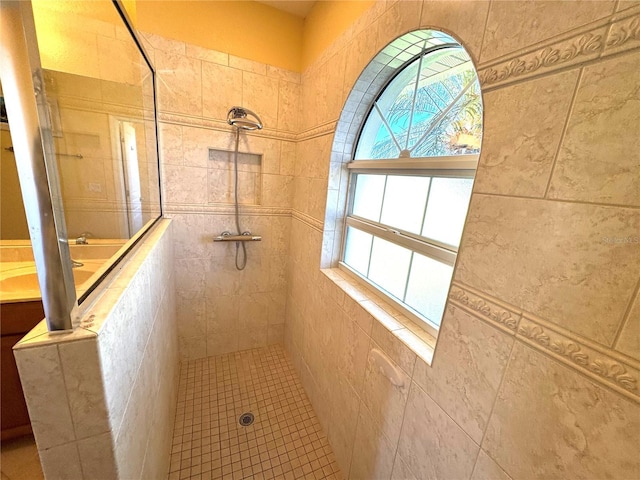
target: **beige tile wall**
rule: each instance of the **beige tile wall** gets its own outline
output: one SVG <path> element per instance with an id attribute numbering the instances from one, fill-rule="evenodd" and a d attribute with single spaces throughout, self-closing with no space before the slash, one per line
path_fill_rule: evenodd
<path id="1" fill-rule="evenodd" d="M 632 33 L 640 20 L 640 7 L 628 2 L 398 2 L 377 2 L 319 57 L 302 75 L 302 112 L 294 185 L 285 343 L 345 475 L 355 479 L 374 478 L 414 479 L 437 478 L 507 479 L 512 478 L 633 478 L 640 475 L 637 446 L 640 442 L 640 352 L 639 348 L 640 223 L 637 202 L 640 197 L 640 158 L 633 146 L 638 129 L 639 42 Z M 362 299 L 339 288 L 320 268 L 334 266 L 341 239 L 347 176 L 345 165 L 363 115 L 356 108 L 372 78 L 357 78 L 375 53 L 398 35 L 428 25 L 457 35 L 477 62 L 484 93 L 485 135 L 475 188 L 453 287 L 432 364 L 427 364 L 363 308 Z M 372 364 L 371 350 L 382 350 L 399 370 L 405 385 L 393 386 Z"/>
<path id="2" fill-rule="evenodd" d="M 48 335 L 45 327 L 40 326 L 18 344 L 15 354 L 44 473 L 47 479 L 111 479 L 162 478 L 168 474 L 170 449 L 177 394 L 178 356 L 175 320 L 175 297 L 173 259 L 173 239 L 170 220 L 162 220 L 142 243 L 102 294 L 83 316 L 80 327 L 70 334 Z"/>
<path id="3" fill-rule="evenodd" d="M 194 359 L 283 342 L 292 204 L 294 187 L 296 144 L 295 133 L 298 129 L 300 74 L 145 33 L 149 48 L 154 54 L 159 77 L 160 142 L 162 153 L 164 213 L 173 218 L 175 230 L 178 332 L 181 360 Z M 260 165 L 239 165 L 240 227 L 264 238 L 247 245 L 248 264 L 243 272 L 235 269 L 235 244 L 212 242 L 213 238 L 225 231 L 236 232 L 233 202 L 233 155 L 228 155 L 225 161 L 209 161 L 208 148 L 226 151 L 235 150 L 235 131 L 226 122 L 227 111 L 236 104 L 251 109 L 262 118 L 264 130 L 240 134 L 239 152 L 260 156 Z M 322 202 L 318 198 L 314 207 L 319 211 Z"/>

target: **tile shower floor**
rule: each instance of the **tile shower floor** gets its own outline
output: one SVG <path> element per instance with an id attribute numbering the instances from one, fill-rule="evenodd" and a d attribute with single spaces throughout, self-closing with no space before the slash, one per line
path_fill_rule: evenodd
<path id="1" fill-rule="evenodd" d="M 181 367 L 177 408 L 170 466 L 169 480 L 194 479 L 200 480 L 221 479 L 343 479 L 325 434 L 322 429 L 292 365 L 288 359 L 282 346 L 271 346 L 186 362 Z M 240 426 L 239 419 L 244 412 L 251 412 L 256 420 L 249 426 Z"/>

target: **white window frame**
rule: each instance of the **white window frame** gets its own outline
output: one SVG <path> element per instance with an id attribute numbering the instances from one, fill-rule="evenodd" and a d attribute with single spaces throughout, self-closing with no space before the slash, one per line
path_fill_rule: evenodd
<path id="1" fill-rule="evenodd" d="M 349 172 L 348 202 L 342 238 L 342 243 L 338 267 L 344 272 L 363 283 L 370 290 L 432 335 L 437 336 L 439 326 L 417 312 L 344 262 L 346 248 L 348 227 L 354 228 L 440 262 L 455 267 L 458 248 L 453 246 L 368 219 L 353 215 L 356 180 L 357 174 L 371 174 L 404 176 L 411 175 L 427 177 L 474 178 L 480 154 L 462 154 L 464 155 L 428 157 L 384 159 L 352 159 L 347 165 Z M 375 105 L 362 121 L 361 132 L 372 113 Z M 404 65 L 389 81 L 387 85 L 405 69 Z M 353 148 L 353 157 L 360 141 L 359 137 Z M 384 94 L 386 85 L 378 93 L 377 98 Z M 407 283 L 411 273 L 411 262 L 407 276 Z M 421 52 L 422 58 L 429 53 Z M 415 58 L 406 64 L 414 62 Z M 457 97 L 451 104 L 456 103 Z"/>

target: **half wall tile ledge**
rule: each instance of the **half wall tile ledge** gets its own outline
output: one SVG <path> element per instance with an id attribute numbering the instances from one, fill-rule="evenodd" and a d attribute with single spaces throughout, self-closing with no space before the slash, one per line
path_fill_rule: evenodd
<path id="1" fill-rule="evenodd" d="M 378 322 L 415 354 L 429 365 L 432 363 L 437 339 L 407 317 L 395 309 L 372 291 L 356 281 L 338 268 L 328 268 L 319 270 L 342 292 L 344 300 L 348 297 L 363 308 Z"/>
<path id="2" fill-rule="evenodd" d="M 83 340 L 97 337 L 96 333 L 82 327 L 79 327 L 72 331 L 49 332 L 44 318 L 29 332 L 18 342 L 13 347 L 14 351 L 48 345 L 52 345 Z"/>
<path id="3" fill-rule="evenodd" d="M 72 331 L 49 332 L 44 318 L 13 347 L 14 351 L 30 348 L 74 342 L 98 337 L 106 319 L 114 309 L 120 300 L 124 291 L 128 286 L 159 240 L 171 224 L 171 219 L 164 218 L 152 227 L 143 241 L 139 242 L 113 270 L 87 301 L 88 305 L 79 307 L 78 314 L 80 319 L 79 326 Z"/>

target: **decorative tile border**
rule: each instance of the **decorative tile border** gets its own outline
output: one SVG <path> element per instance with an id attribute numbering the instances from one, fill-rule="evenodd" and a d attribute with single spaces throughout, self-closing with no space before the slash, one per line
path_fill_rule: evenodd
<path id="1" fill-rule="evenodd" d="M 639 385 L 640 373 L 638 368 L 623 360 L 604 351 L 600 348 L 596 349 L 587 341 L 571 338 L 537 321 L 525 314 L 522 318 L 517 333 L 517 338 L 534 347 L 545 352 L 569 366 L 586 374 L 595 380 L 606 384 L 613 389 L 637 402 L 640 402 L 640 389 Z"/>
<path id="2" fill-rule="evenodd" d="M 564 34 L 539 44 L 532 50 L 509 55 L 498 60 L 493 60 L 485 65 L 479 65 L 479 76 L 481 85 L 486 89 L 492 89 L 520 80 L 607 56 L 640 47 L 640 9 L 632 8 L 592 23 L 569 36 Z"/>
<path id="3" fill-rule="evenodd" d="M 153 115 L 153 110 L 142 106 L 135 106 L 104 101 L 98 101 L 94 99 L 89 99 L 67 95 L 56 95 L 50 94 L 46 97 L 50 100 L 57 100 L 59 108 L 78 110 L 93 113 L 116 114 L 136 118 L 152 119 Z"/>
<path id="4" fill-rule="evenodd" d="M 616 351 L 576 335 L 569 331 L 527 312 L 523 312 L 519 309 L 458 282 L 453 283 L 449 296 L 450 304 L 462 309 L 480 319 L 514 336 L 519 340 L 599 382 L 636 402 L 640 403 L 640 363 Z"/>
<path id="5" fill-rule="evenodd" d="M 296 141 L 302 141 L 309 140 L 317 137 L 322 136 L 329 134 L 333 134 L 335 132 L 337 125 L 337 119 L 329 122 L 312 128 L 296 135 Z"/>
<path id="6" fill-rule="evenodd" d="M 295 142 L 309 140 L 321 136 L 334 133 L 337 125 L 337 119 L 296 134 L 289 132 L 267 129 L 253 131 L 251 135 L 255 136 L 269 138 L 278 140 Z M 191 116 L 182 114 L 160 111 L 158 119 L 162 123 L 203 128 L 226 132 L 231 132 L 231 127 L 223 120 Z"/>
<path id="7" fill-rule="evenodd" d="M 124 116 L 139 118 L 142 116 L 150 119 L 154 112 L 147 110 L 142 107 L 137 107 L 109 102 L 103 102 L 97 103 L 93 100 L 65 95 L 51 98 L 57 98 L 63 100 L 62 107 L 77 110 L 110 114 L 118 114 Z M 229 133 L 233 132 L 232 128 L 223 120 L 193 116 L 163 111 L 158 111 L 158 121 L 164 123 L 183 126 L 203 128 Z M 266 129 L 253 131 L 250 135 L 285 141 L 297 142 L 300 136 L 306 139 L 332 132 L 331 124 L 335 130 L 335 121 L 330 124 L 322 125 L 302 134 L 297 134 L 265 128 Z"/>
<path id="8" fill-rule="evenodd" d="M 582 35 L 560 43 L 550 47 L 546 47 L 538 51 L 523 55 L 494 67 L 479 71 L 480 84 L 484 87 L 493 87 L 559 68 L 597 58 L 600 54 L 603 46 L 606 27 L 602 27 L 595 32 Z"/>
<path id="9" fill-rule="evenodd" d="M 449 300 L 455 305 L 471 313 L 478 318 L 478 316 L 510 334 L 515 336 L 517 329 L 521 314 L 515 309 L 511 310 L 500 306 L 496 303 L 472 292 L 468 287 L 463 287 L 454 282 L 449 293 Z"/>
<path id="10" fill-rule="evenodd" d="M 299 211 L 294 209 L 291 212 L 292 217 L 300 221 L 310 227 L 322 233 L 323 233 L 324 229 L 324 222 L 321 221 L 311 216 Z"/>
<path id="11" fill-rule="evenodd" d="M 163 212 L 165 215 L 178 214 L 200 214 L 229 215 L 235 214 L 235 207 L 231 204 L 187 205 L 189 204 L 174 204 L 168 203 L 164 205 Z M 291 209 L 274 207 L 258 206 L 253 205 L 251 206 L 241 206 L 241 215 L 277 216 L 291 216 Z"/>
<path id="12" fill-rule="evenodd" d="M 159 122 L 177 125 L 196 127 L 210 129 L 225 132 L 231 132 L 232 128 L 223 120 L 191 116 L 175 113 L 160 111 L 158 118 Z M 297 141 L 297 135 L 291 132 L 285 132 L 264 128 L 266 129 L 252 131 L 251 135 L 254 136 L 294 142 Z"/>
<path id="13" fill-rule="evenodd" d="M 622 51 L 640 47 L 640 13 L 629 18 L 625 18 L 612 24 L 605 43 L 605 54 L 616 53 Z"/>

